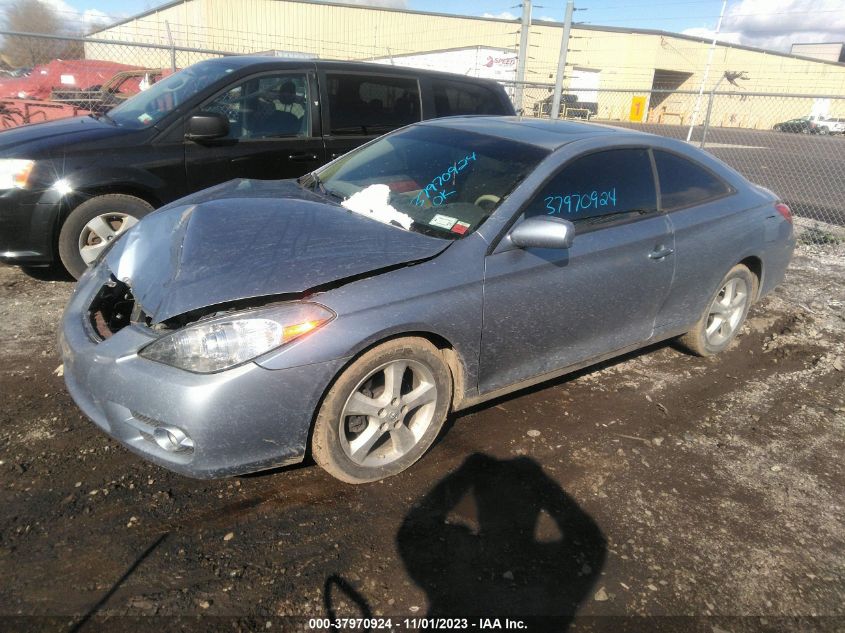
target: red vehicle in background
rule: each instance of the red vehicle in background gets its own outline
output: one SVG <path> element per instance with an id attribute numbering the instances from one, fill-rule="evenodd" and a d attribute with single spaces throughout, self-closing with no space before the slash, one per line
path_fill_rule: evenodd
<path id="1" fill-rule="evenodd" d="M 0 125 L 4 128 L 92 113 L 102 114 L 169 74 L 171 70 L 149 69 L 101 60 L 53 60 L 47 64 L 35 67 L 27 76 L 0 79 Z"/>

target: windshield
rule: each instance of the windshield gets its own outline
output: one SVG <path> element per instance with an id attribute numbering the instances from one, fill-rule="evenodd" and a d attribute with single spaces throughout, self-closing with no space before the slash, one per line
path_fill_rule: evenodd
<path id="1" fill-rule="evenodd" d="M 136 129 L 153 126 L 160 120 L 202 90 L 234 70 L 224 59 L 198 63 L 158 81 L 146 90 L 139 93 L 108 112 L 107 118 L 118 126 Z"/>
<path id="2" fill-rule="evenodd" d="M 328 166 L 301 180 L 304 185 L 312 185 L 319 191 L 342 200 L 345 208 L 404 228 L 448 239 L 455 239 L 469 234 L 480 226 L 508 195 L 548 153 L 543 149 L 509 140 L 448 128 L 420 125 L 407 128 L 350 153 Z"/>

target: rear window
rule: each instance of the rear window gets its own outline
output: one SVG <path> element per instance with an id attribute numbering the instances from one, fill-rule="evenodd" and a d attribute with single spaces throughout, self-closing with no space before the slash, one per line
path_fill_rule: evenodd
<path id="1" fill-rule="evenodd" d="M 682 208 L 702 204 L 710 200 L 724 196 L 731 192 L 731 187 L 707 169 L 691 161 L 666 151 L 654 150 L 654 156 L 659 177 L 661 196 L 662 208 L 668 210 Z"/>
<path id="2" fill-rule="evenodd" d="M 334 135 L 362 135 L 381 134 L 421 120 L 421 113 L 419 85 L 416 79 L 400 77 L 382 77 L 370 75 L 338 74 L 327 74 L 327 82 L 329 105 L 330 133 Z"/>
<path id="3" fill-rule="evenodd" d="M 499 94 L 484 86 L 439 80 L 432 82 L 432 87 L 435 106 L 435 116 L 439 117 L 459 115 L 504 115 L 513 114 L 503 104 Z"/>

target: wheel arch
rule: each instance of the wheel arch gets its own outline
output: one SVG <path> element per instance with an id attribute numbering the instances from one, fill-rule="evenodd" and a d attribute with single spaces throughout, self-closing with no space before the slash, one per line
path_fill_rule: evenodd
<path id="1" fill-rule="evenodd" d="M 738 264 L 746 266 L 751 272 L 755 279 L 755 286 L 753 290 L 752 301 L 757 301 L 762 286 L 763 276 L 763 263 L 761 258 L 755 255 L 751 255 L 746 257 L 737 263 Z"/>
<path id="2" fill-rule="evenodd" d="M 93 198 L 105 195 L 116 194 L 132 196 L 140 199 L 157 209 L 163 202 L 148 189 L 136 183 L 116 182 L 81 187 L 72 192 L 65 197 L 58 228 L 64 223 L 70 213 L 81 204 Z"/>

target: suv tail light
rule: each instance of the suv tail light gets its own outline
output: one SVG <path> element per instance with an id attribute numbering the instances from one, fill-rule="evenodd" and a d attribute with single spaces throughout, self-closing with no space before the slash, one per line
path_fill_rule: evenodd
<path id="1" fill-rule="evenodd" d="M 785 204 L 781 202 L 775 203 L 775 208 L 785 220 L 791 224 L 793 223 L 793 220 L 790 208 Z"/>

